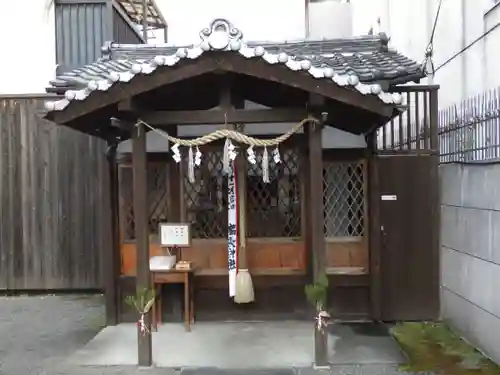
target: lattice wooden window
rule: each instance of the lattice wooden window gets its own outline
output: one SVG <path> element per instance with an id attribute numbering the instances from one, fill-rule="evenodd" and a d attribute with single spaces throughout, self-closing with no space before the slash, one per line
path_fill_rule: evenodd
<path id="1" fill-rule="evenodd" d="M 247 183 L 247 236 L 252 237 L 301 237 L 301 210 L 299 168 L 298 152 L 294 150 L 281 150 L 282 163 L 276 165 L 270 157 L 270 183 L 266 184 L 262 182 L 262 172 L 261 163 L 262 153 L 257 154 L 257 165 L 248 164 Z"/>
<path id="2" fill-rule="evenodd" d="M 149 220 L 148 222 L 150 234 L 158 234 L 159 223 L 163 221 L 167 221 L 168 204 L 167 163 L 148 163 L 148 170 L 147 174 L 148 178 L 147 184 L 149 213 Z M 135 222 L 133 204 L 133 172 L 131 166 L 127 165 L 125 166 L 120 166 L 119 171 L 120 217 L 122 232 L 122 236 L 124 240 L 135 240 Z"/>
<path id="3" fill-rule="evenodd" d="M 223 172 L 223 150 L 203 150 L 203 161 L 199 168 L 195 168 L 195 182 L 190 184 L 186 172 L 184 175 L 184 196 L 186 204 L 187 221 L 191 223 L 192 238 L 223 238 L 227 237 L 227 177 Z M 187 171 L 187 163 L 185 160 L 184 170 Z"/>
<path id="4" fill-rule="evenodd" d="M 365 231 L 365 211 L 366 207 L 365 174 L 365 165 L 363 161 L 349 162 L 333 162 L 325 161 L 323 174 L 324 186 L 324 203 L 325 225 L 324 232 L 326 237 L 359 237 L 364 235 Z"/>

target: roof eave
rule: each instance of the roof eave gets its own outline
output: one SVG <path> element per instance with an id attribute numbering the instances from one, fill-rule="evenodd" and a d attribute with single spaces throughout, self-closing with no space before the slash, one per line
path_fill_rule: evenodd
<path id="1" fill-rule="evenodd" d="M 426 73 L 422 71 L 419 72 L 412 75 L 410 75 L 393 79 L 388 82 L 390 87 L 394 86 L 408 83 L 412 82 L 416 83 L 420 83 L 421 79 L 423 79 L 427 77 Z"/>

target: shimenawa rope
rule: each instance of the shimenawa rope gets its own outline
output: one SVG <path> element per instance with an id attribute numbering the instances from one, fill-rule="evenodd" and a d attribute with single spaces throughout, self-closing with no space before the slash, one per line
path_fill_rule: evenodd
<path id="1" fill-rule="evenodd" d="M 166 138 L 170 141 L 181 146 L 192 147 L 205 145 L 219 139 L 226 138 L 255 147 L 265 147 L 276 146 L 289 138 L 299 130 L 305 124 L 309 122 L 319 122 L 315 117 L 307 117 L 287 132 L 282 135 L 272 139 L 258 139 L 230 129 L 221 129 L 198 138 L 190 140 L 186 140 L 170 136 L 170 135 L 162 130 L 154 127 L 141 120 L 137 121 L 137 125 L 141 124 L 156 132 Z"/>
<path id="2" fill-rule="evenodd" d="M 267 147 L 276 146 L 276 148 L 273 153 L 273 158 L 276 164 L 280 162 L 280 156 L 277 146 L 289 138 L 294 134 L 308 122 L 319 122 L 316 118 L 309 116 L 296 125 L 287 132 L 273 139 L 258 139 L 234 130 L 225 128 L 192 140 L 185 140 L 171 136 L 166 132 L 160 129 L 155 128 L 144 121 L 139 119 L 135 126 L 143 125 L 175 144 L 171 148 L 174 154 L 174 161 L 180 162 L 181 158 L 178 147 L 183 146 L 189 147 L 188 160 L 188 178 L 191 183 L 195 183 L 195 165 L 199 166 L 201 162 L 201 153 L 198 148 L 219 139 L 226 138 L 223 157 L 223 169 L 226 174 L 229 173 L 229 163 L 236 158 L 235 148 L 231 140 L 251 146 L 247 150 L 248 157 L 247 158 L 250 163 L 255 164 L 255 156 L 253 151 L 253 147 L 264 147 L 262 158 L 262 176 L 265 183 L 270 183 L 269 168 L 269 156 Z M 196 147 L 196 160 L 193 156 L 193 147 Z"/>

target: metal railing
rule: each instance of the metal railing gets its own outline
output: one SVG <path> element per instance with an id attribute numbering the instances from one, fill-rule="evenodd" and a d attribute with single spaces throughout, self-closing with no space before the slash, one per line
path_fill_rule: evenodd
<path id="1" fill-rule="evenodd" d="M 440 110 L 438 116 L 438 134 L 441 163 L 460 162 L 472 162 L 491 161 L 500 159 L 500 87 L 469 98 L 459 103 Z"/>

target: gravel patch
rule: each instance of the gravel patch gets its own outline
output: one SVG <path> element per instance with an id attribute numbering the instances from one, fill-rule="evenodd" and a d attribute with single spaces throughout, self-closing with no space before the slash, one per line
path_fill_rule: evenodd
<path id="1" fill-rule="evenodd" d="M 62 361 L 95 336 L 104 322 L 103 296 L 54 296 L 34 296 L 0 297 L 0 375 L 29 375 L 48 374 L 44 369 Z"/>

